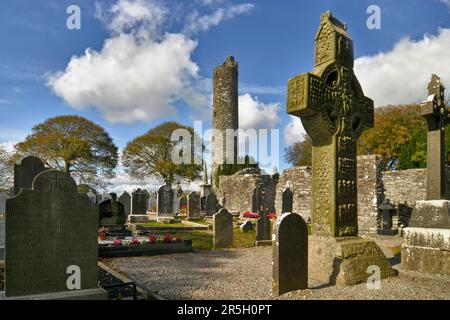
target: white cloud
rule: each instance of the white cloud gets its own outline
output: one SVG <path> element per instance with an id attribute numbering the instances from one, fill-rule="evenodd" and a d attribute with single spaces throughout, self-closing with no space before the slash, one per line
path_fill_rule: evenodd
<path id="1" fill-rule="evenodd" d="M 216 26 L 222 22 L 233 18 L 241 14 L 246 13 L 252 10 L 255 6 L 252 4 L 247 3 L 245 4 L 233 5 L 229 5 L 223 8 L 218 8 L 212 13 L 208 15 L 202 15 L 196 10 L 191 13 L 187 18 L 187 22 L 184 31 L 186 33 L 195 33 L 199 32 L 206 31 L 212 26 Z M 213 2 L 208 0 L 205 4 L 210 4 Z"/>
<path id="2" fill-rule="evenodd" d="M 446 5 L 450 8 L 450 0 L 440 0 L 440 2 Z"/>
<path id="3" fill-rule="evenodd" d="M 355 73 L 362 85 L 365 95 L 375 100 L 376 107 L 391 104 L 416 103 L 425 100 L 427 96 L 427 85 L 433 73 L 439 75 L 445 84 L 450 85 L 450 57 L 449 53 L 450 43 L 450 29 L 439 29 L 438 35 L 425 35 L 420 41 L 415 41 L 407 38 L 398 42 L 391 51 L 384 53 L 380 53 L 374 56 L 366 56 L 359 58 L 355 61 Z"/>
<path id="4" fill-rule="evenodd" d="M 14 146 L 18 143 L 20 142 L 18 141 L 14 140 L 16 141 L 7 141 L 0 143 L 0 148 L 8 152 L 13 153 L 15 150 Z"/>
<path id="5" fill-rule="evenodd" d="M 306 135 L 306 132 L 303 126 L 299 117 L 290 116 L 290 122 L 285 126 L 284 133 L 284 141 L 286 146 L 288 146 L 301 141 L 303 140 L 305 135 Z"/>
<path id="6" fill-rule="evenodd" d="M 82 110 L 92 107 L 96 108 L 106 120 L 112 123 L 131 123 L 139 121 L 149 121 L 176 114 L 175 103 L 182 101 L 196 109 L 196 113 L 208 108 L 209 92 L 204 91 L 203 79 L 199 76 L 199 67 L 192 59 L 192 54 L 198 43 L 192 36 L 194 31 L 202 30 L 247 11 L 248 5 L 229 5 L 225 2 L 213 1 L 205 2 L 217 5 L 222 4 L 224 7 L 221 15 L 198 15 L 200 26 L 189 21 L 191 34 L 163 32 L 175 19 L 171 10 L 156 0 L 119 0 L 108 9 L 97 4 L 97 15 L 111 33 L 111 37 L 106 39 L 101 50 L 97 51 L 88 48 L 83 55 L 72 57 L 65 70 L 51 74 L 48 78 L 48 84 L 54 93 L 75 109 Z M 189 6 L 191 12 L 197 12 Z"/>
<path id="7" fill-rule="evenodd" d="M 280 107 L 280 103 L 272 103 L 266 104 L 259 101 L 257 97 L 253 98 L 249 93 L 239 96 L 239 127 L 242 129 L 247 129 L 252 128 L 256 129 L 261 128 L 265 128 L 270 129 L 275 127 L 280 120 L 278 113 Z"/>

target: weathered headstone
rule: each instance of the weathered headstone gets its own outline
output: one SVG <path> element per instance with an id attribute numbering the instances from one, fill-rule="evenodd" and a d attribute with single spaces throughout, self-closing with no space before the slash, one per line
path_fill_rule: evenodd
<path id="1" fill-rule="evenodd" d="M 162 185 L 158 190 L 157 195 L 157 217 L 173 217 L 174 213 L 173 212 L 174 192 L 171 186 L 166 185 Z"/>
<path id="2" fill-rule="evenodd" d="M 91 201 L 92 203 L 97 204 L 97 198 L 96 194 L 91 191 L 93 190 L 89 190 L 86 194 Z"/>
<path id="3" fill-rule="evenodd" d="M 347 32 L 347 26 L 332 16 L 331 11 L 321 15 L 321 22 L 316 36 L 315 57 L 315 64 L 313 72 L 300 75 L 288 80 L 287 113 L 301 118 L 305 130 L 312 139 L 313 153 L 312 223 L 312 231 L 315 238 L 311 238 L 310 263 L 316 266 L 311 275 L 319 280 L 326 282 L 348 285 L 364 282 L 370 276 L 366 272 L 368 266 L 376 264 L 381 268 L 381 278 L 396 274 L 375 242 L 369 240 L 358 238 L 356 147 L 358 138 L 366 128 L 373 126 L 374 112 L 374 105 L 372 100 L 364 96 L 362 89 L 353 71 L 353 43 Z M 343 261 L 336 273 L 335 261 Z M 335 239 L 341 237 L 355 237 L 352 239 Z M 350 252 L 357 253 L 350 256 Z"/>
<path id="4" fill-rule="evenodd" d="M 14 164 L 14 195 L 18 194 L 22 188 L 31 188 L 34 178 L 40 173 L 46 170 L 44 163 L 41 159 L 33 156 L 30 156 L 23 158 L 20 164 Z"/>
<path id="5" fill-rule="evenodd" d="M 200 198 L 199 194 L 195 192 L 192 192 L 188 194 L 187 199 L 187 217 L 190 221 L 191 219 L 195 220 L 200 218 Z"/>
<path id="6" fill-rule="evenodd" d="M 257 185 L 254 190 L 253 192 L 252 201 L 252 212 L 255 213 L 260 213 L 263 207 L 264 207 L 264 203 L 263 192 L 264 192 L 263 187 L 262 185 Z"/>
<path id="7" fill-rule="evenodd" d="M 97 233 L 98 219 L 97 207 L 84 195 L 77 192 L 77 187 L 74 180 L 66 173 L 54 170 L 48 170 L 37 175 L 32 185 L 32 189 L 23 189 L 19 195 L 6 201 L 5 289 L 6 297 L 17 297 L 51 299 L 58 299 L 62 298 L 71 299 L 106 299 L 106 292 L 98 287 L 97 271 L 98 247 Z"/>
<path id="8" fill-rule="evenodd" d="M 214 237 L 213 235 L 214 243 L 214 248 L 225 248 L 233 245 L 233 218 L 227 210 L 222 208 L 219 212 L 213 215 L 213 225 Z"/>
<path id="9" fill-rule="evenodd" d="M 130 214 L 131 210 L 131 198 L 130 194 L 125 191 L 118 199 L 119 202 L 123 204 L 124 208 L 125 215 L 127 216 Z"/>
<path id="10" fill-rule="evenodd" d="M 98 209 L 99 207 L 99 227 L 109 227 L 113 229 L 113 231 L 123 230 L 126 222 L 127 217 L 125 213 L 124 205 L 116 200 L 112 199 L 111 200 L 107 200 L 99 204 Z"/>
<path id="11" fill-rule="evenodd" d="M 388 234 L 386 235 L 392 234 L 392 219 L 393 211 L 394 207 L 389 203 L 389 200 L 386 200 L 383 204 L 379 206 L 380 212 L 381 210 L 381 230 L 378 230 L 378 233 L 383 234 Z"/>
<path id="12" fill-rule="evenodd" d="M 266 241 L 271 240 L 271 223 L 269 218 L 264 214 L 257 219 L 256 226 L 256 241 Z"/>
<path id="13" fill-rule="evenodd" d="M 274 226 L 273 235 L 273 258 L 272 271 L 273 275 L 272 290 L 275 295 L 281 295 L 288 292 L 303 289 L 307 289 L 308 285 L 308 230 L 307 225 L 301 216 L 295 213 L 285 213 L 278 218 Z"/>
<path id="14" fill-rule="evenodd" d="M 216 194 L 212 192 L 206 196 L 206 216 L 213 216 L 219 209 L 219 205 Z"/>
<path id="15" fill-rule="evenodd" d="M 131 214 L 134 215 L 146 215 L 147 211 L 147 194 L 140 189 L 138 189 L 132 193 L 131 204 Z"/>
<path id="16" fill-rule="evenodd" d="M 293 211 L 293 194 L 290 188 L 288 187 L 284 189 L 282 193 L 282 212 L 280 213 L 288 213 Z"/>

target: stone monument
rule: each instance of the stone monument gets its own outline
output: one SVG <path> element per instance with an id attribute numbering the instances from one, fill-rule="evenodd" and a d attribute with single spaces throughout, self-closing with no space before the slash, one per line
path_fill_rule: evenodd
<path id="1" fill-rule="evenodd" d="M 131 213 L 129 216 L 129 222 L 132 223 L 146 223 L 150 220 L 147 214 L 147 204 L 148 206 L 147 197 L 147 192 L 145 192 L 141 189 L 139 188 L 133 192 L 131 198 Z"/>
<path id="2" fill-rule="evenodd" d="M 19 195 L 7 200 L 6 207 L 5 286 L 5 292 L 6 298 L 17 299 L 106 299 L 106 292 L 98 286 L 97 272 L 98 246 L 98 214 L 97 207 L 84 195 L 78 193 L 75 181 L 66 173 L 54 170 L 48 170 L 37 175 L 32 184 L 32 189 L 23 188 Z"/>
<path id="3" fill-rule="evenodd" d="M 213 230 L 214 234 L 213 239 L 215 249 L 216 248 L 225 248 L 233 245 L 233 218 L 229 212 L 225 209 L 221 209 L 218 213 L 214 214 L 213 219 Z"/>
<path id="4" fill-rule="evenodd" d="M 198 193 L 196 192 L 192 192 L 187 195 L 187 219 L 190 220 L 197 220 L 201 218 L 200 213 L 200 197 Z"/>
<path id="5" fill-rule="evenodd" d="M 131 211 L 131 198 L 130 194 L 125 191 L 122 195 L 118 198 L 119 202 L 123 204 L 124 208 L 125 216 L 126 214 L 127 218 Z"/>
<path id="6" fill-rule="evenodd" d="M 44 163 L 41 159 L 33 156 L 27 156 L 21 160 L 20 164 L 14 164 L 14 195 L 18 194 L 22 188 L 31 188 L 34 178 L 40 173 L 46 170 Z"/>
<path id="7" fill-rule="evenodd" d="M 347 26 L 332 16 L 331 11 L 321 15 L 321 22 L 315 40 L 315 64 L 313 72 L 300 75 L 288 80 L 287 112 L 300 118 L 306 131 L 311 138 L 313 146 L 312 155 L 313 184 L 312 201 L 312 236 L 310 240 L 309 260 L 314 269 L 310 268 L 312 277 L 330 284 L 352 285 L 366 281 L 369 275 L 366 271 L 370 265 L 379 265 L 382 278 L 394 275 L 395 272 L 376 243 L 362 238 L 358 238 L 356 148 L 358 138 L 365 129 L 373 126 L 374 112 L 373 101 L 365 96 L 353 71 L 353 43 L 347 32 Z"/>
<path id="8" fill-rule="evenodd" d="M 284 189 L 282 193 L 282 206 L 282 212 L 280 213 L 289 213 L 293 211 L 293 194 L 290 188 L 288 187 Z"/>
<path id="9" fill-rule="evenodd" d="M 428 88 L 428 100 L 421 105 L 422 113 L 428 124 L 427 155 L 427 201 L 417 201 L 411 215 L 409 226 L 403 230 L 403 237 L 401 255 L 403 268 L 407 270 L 450 275 L 450 202 L 448 198 L 448 188 L 446 184 L 445 127 L 449 120 L 450 114 L 445 102 L 444 92 L 445 88 L 438 76 L 432 75 Z"/>
<path id="10" fill-rule="evenodd" d="M 174 194 L 172 187 L 167 185 L 163 185 L 158 189 L 157 196 L 157 221 L 164 220 L 172 220 L 174 216 L 173 210 Z"/>

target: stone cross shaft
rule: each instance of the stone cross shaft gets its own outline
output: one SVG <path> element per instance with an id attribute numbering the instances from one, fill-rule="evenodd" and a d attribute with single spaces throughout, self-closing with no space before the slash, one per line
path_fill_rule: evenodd
<path id="1" fill-rule="evenodd" d="M 449 199 L 446 183 L 446 163 L 445 140 L 445 127 L 449 122 L 450 114 L 448 108 L 445 103 L 444 93 L 445 89 L 439 77 L 433 74 L 430 82 L 428 86 L 428 100 L 421 105 L 421 115 L 426 119 L 428 128 L 427 143 L 427 200 L 432 200 Z"/>
<path id="2" fill-rule="evenodd" d="M 315 40 L 315 66 L 312 73 L 304 73 L 289 80 L 287 98 L 287 112 L 292 115 L 300 117 L 305 130 L 312 139 L 313 147 L 313 203 L 312 210 L 313 234 L 321 236 L 343 237 L 348 236 L 357 236 L 358 231 L 357 218 L 357 192 L 356 149 L 357 139 L 366 128 L 373 126 L 374 110 L 374 105 L 372 100 L 364 96 L 362 89 L 353 71 L 353 44 L 345 25 L 333 17 L 331 13 L 327 12 L 321 16 L 321 22 Z"/>

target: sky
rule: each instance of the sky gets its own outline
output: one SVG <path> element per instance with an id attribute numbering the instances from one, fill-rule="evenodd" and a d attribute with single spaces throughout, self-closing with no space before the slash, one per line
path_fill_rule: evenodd
<path id="1" fill-rule="evenodd" d="M 233 55 L 239 64 L 239 119 L 241 128 L 279 129 L 276 167 L 281 171 L 290 166 L 283 159 L 283 148 L 302 139 L 304 132 L 300 119 L 289 116 L 285 110 L 287 79 L 313 69 L 314 38 L 321 14 L 329 9 L 336 18 L 346 23 L 355 47 L 355 72 L 366 95 L 374 99 L 376 107 L 424 101 L 427 95 L 426 87 L 432 73 L 440 75 L 444 83 L 450 84 L 450 0 L 400 0 L 394 1 L 356 0 L 286 1 L 262 0 L 251 2 L 235 0 L 196 0 L 188 2 L 179 0 L 2 0 L 0 7 L 0 143 L 9 148 L 26 137 L 34 126 L 50 117 L 73 114 L 80 115 L 104 127 L 110 134 L 119 148 L 124 148 L 127 142 L 165 121 L 174 120 L 193 127 L 195 121 L 203 121 L 203 131 L 211 127 L 212 72 L 214 67 L 222 63 L 228 55 Z M 143 184 L 154 190 L 161 183 L 150 177 L 144 181 L 134 181 L 119 169 L 113 188 L 130 190 Z M 66 10 L 72 4 L 80 7 L 81 29 L 68 30 L 67 21 L 71 15 Z M 367 10 L 372 4 L 380 7 L 381 29 L 369 29 L 366 22 L 371 15 Z M 269 163 L 264 169 L 270 173 L 274 163 Z"/>

